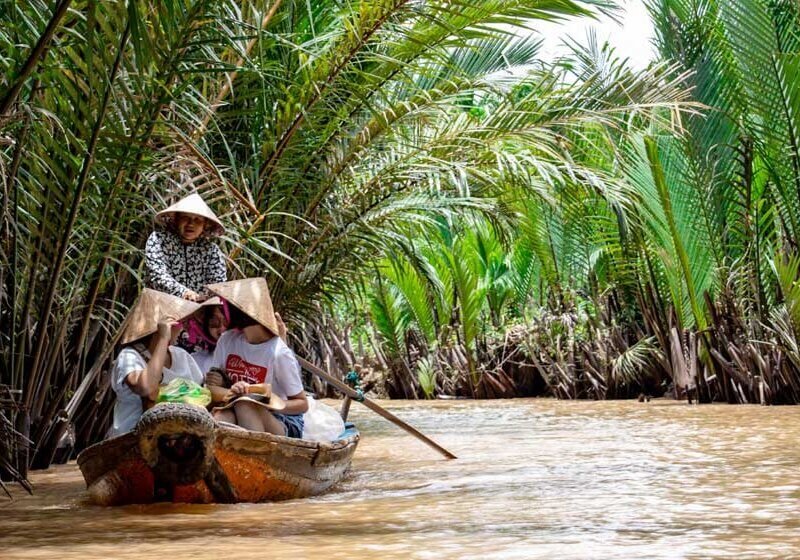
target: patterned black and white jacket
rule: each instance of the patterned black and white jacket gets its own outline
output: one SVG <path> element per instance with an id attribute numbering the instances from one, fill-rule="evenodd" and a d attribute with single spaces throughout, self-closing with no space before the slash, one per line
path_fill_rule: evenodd
<path id="1" fill-rule="evenodd" d="M 145 254 L 147 277 L 147 283 L 150 288 L 180 297 L 188 290 L 201 293 L 205 285 L 227 281 L 227 273 L 223 254 L 216 243 L 204 237 L 191 244 L 184 244 L 177 234 L 167 231 L 154 231 L 149 237 L 146 245 Z"/>

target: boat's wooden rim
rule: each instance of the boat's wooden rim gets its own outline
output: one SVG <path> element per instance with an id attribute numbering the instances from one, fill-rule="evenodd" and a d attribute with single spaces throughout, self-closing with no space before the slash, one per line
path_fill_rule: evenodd
<path id="1" fill-rule="evenodd" d="M 276 435 L 264 432 L 257 432 L 217 426 L 215 432 L 218 442 L 222 438 L 222 444 L 231 443 L 238 447 L 237 443 L 245 445 L 249 442 L 269 443 L 309 450 L 318 450 L 333 451 L 347 447 L 357 442 L 361 436 L 356 428 L 350 428 L 343 433 L 345 437 L 329 442 L 321 442 Z M 133 446 L 137 445 L 139 436 L 136 432 L 130 432 L 97 443 L 83 450 L 77 457 L 77 463 L 79 467 L 99 454 L 109 454 L 114 448 L 123 451 L 129 449 Z"/>
<path id="2" fill-rule="evenodd" d="M 134 432 L 130 432 L 98 442 L 86 448 L 78 454 L 76 461 L 79 467 L 100 453 L 106 454 L 112 452 L 112 450 L 118 450 L 121 452 L 125 451 L 138 444 L 139 435 Z"/>
<path id="3" fill-rule="evenodd" d="M 349 446 L 360 438 L 358 431 L 354 429 L 350 429 L 344 432 L 346 436 L 340 439 L 328 442 L 313 441 L 276 435 L 264 432 L 257 432 L 221 427 L 216 427 L 216 434 L 219 442 L 220 436 L 224 437 L 226 441 L 238 441 L 250 442 L 254 441 L 276 443 L 289 446 L 314 450 L 322 448 L 326 450 L 334 450 Z"/>

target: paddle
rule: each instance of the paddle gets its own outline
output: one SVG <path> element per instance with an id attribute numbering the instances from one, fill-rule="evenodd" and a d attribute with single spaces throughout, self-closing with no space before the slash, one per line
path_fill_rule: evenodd
<path id="1" fill-rule="evenodd" d="M 350 387 L 313 364 L 304 359 L 297 357 L 301 366 L 330 384 L 347 396 L 354 400 L 360 402 L 365 406 L 396 425 L 405 431 L 416 437 L 443 455 L 448 459 L 454 459 L 458 457 L 426 436 L 416 429 Z"/>

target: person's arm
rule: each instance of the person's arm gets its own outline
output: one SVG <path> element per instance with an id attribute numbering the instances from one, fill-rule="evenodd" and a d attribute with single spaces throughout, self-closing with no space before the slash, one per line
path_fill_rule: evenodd
<path id="1" fill-rule="evenodd" d="M 288 346 L 287 337 L 287 333 L 288 331 L 285 323 L 279 313 L 275 312 L 274 314 L 278 330 L 278 335 Z"/>
<path id="2" fill-rule="evenodd" d="M 230 390 L 221 386 L 213 385 L 207 385 L 207 387 L 211 393 L 212 401 L 213 404 L 225 402 L 230 392 Z"/>
<path id="3" fill-rule="evenodd" d="M 284 409 L 280 411 L 282 414 L 295 415 L 303 414 L 308 411 L 309 407 L 308 401 L 304 390 L 301 390 L 300 392 L 294 395 L 289 395 Z"/>
<path id="4" fill-rule="evenodd" d="M 227 343 L 228 337 L 227 333 L 223 333 L 218 340 L 208 368 L 210 370 L 205 373 L 205 385 L 211 392 L 213 403 L 219 403 L 224 401 L 230 390 L 225 385 L 225 381 L 223 377 L 217 370 L 224 371 L 224 363 L 227 357 Z"/>
<path id="5" fill-rule="evenodd" d="M 212 242 L 210 246 L 206 274 L 206 284 L 210 284 L 224 282 L 227 280 L 227 269 L 224 256 L 217 244 Z"/>
<path id="6" fill-rule="evenodd" d="M 150 285 L 153 289 L 179 297 L 183 297 L 189 290 L 186 286 L 174 279 L 167 266 L 163 245 L 164 235 L 160 232 L 153 232 L 149 237 L 146 244 L 145 253 L 145 262 Z"/>
<path id="7" fill-rule="evenodd" d="M 280 413 L 292 415 L 303 414 L 308 411 L 308 401 L 306 397 L 302 381 L 299 364 L 292 350 L 284 345 L 278 352 L 274 363 L 275 371 L 275 383 L 279 385 L 287 396 L 286 408 Z"/>
<path id="8" fill-rule="evenodd" d="M 219 403 L 227 400 L 230 391 L 225 385 L 224 378 L 218 370 L 220 368 L 213 368 L 206 373 L 205 382 L 206 387 L 210 390 L 212 398 L 212 403 Z"/>
<path id="9" fill-rule="evenodd" d="M 171 326 L 166 323 L 159 323 L 158 327 L 156 348 L 154 350 L 150 359 L 143 370 L 133 371 L 126 376 L 125 381 L 132 391 L 138 395 L 149 399 L 155 401 L 158 395 L 159 385 L 163 376 L 163 371 L 166 361 L 171 334 Z"/>
<path id="10" fill-rule="evenodd" d="M 306 413 L 309 407 L 307 398 L 304 389 L 298 393 L 287 397 L 286 406 L 280 413 L 290 415 L 297 415 Z M 251 385 L 245 382 L 237 382 L 230 389 L 225 396 L 225 400 L 233 396 L 240 396 L 248 393 Z"/>

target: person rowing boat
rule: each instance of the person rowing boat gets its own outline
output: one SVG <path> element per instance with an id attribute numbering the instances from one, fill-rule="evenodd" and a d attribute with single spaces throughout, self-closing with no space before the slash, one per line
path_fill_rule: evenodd
<path id="1" fill-rule="evenodd" d="M 196 193 L 188 196 L 155 215 L 155 224 L 160 227 L 149 236 L 145 250 L 145 260 L 148 287 L 192 301 L 202 302 L 209 297 L 205 285 L 227 281 L 227 270 L 223 254 L 213 239 L 225 233 L 223 224 L 200 196 Z"/>

